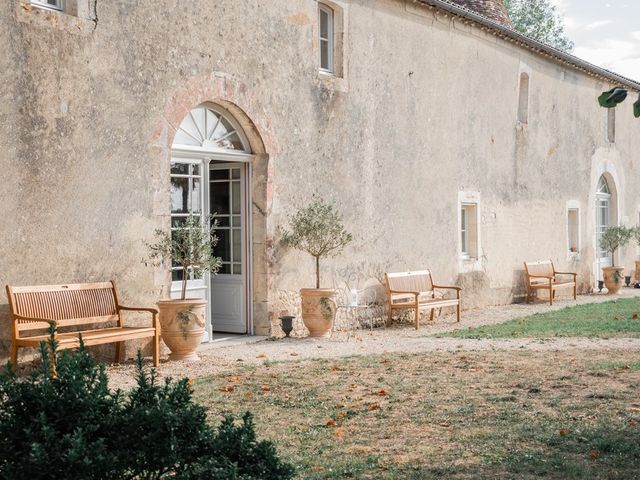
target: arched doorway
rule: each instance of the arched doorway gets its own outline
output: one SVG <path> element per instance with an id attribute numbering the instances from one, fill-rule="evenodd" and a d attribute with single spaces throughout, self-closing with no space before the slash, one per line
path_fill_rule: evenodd
<path id="1" fill-rule="evenodd" d="M 596 220 L 596 278 L 602 281 L 602 268 L 611 266 L 611 259 L 609 253 L 600 247 L 600 241 L 607 227 L 617 223 L 615 187 L 613 180 L 609 175 L 605 174 L 600 176 L 596 190 L 596 202 L 595 206 Z"/>
<path id="2" fill-rule="evenodd" d="M 213 339 L 213 332 L 244 334 L 250 333 L 251 318 L 251 218 L 250 214 L 251 190 L 250 186 L 252 154 L 248 140 L 240 125 L 227 110 L 217 105 L 203 104 L 191 110 L 183 120 L 176 132 L 171 149 L 171 226 L 176 227 L 190 215 L 199 215 L 203 220 L 203 227 L 209 228 L 205 223 L 210 215 L 215 215 L 218 224 L 216 234 L 218 241 L 214 254 L 222 258 L 222 267 L 217 275 L 207 275 L 199 279 L 192 273 L 182 271 L 178 266 L 172 266 L 172 296 L 177 296 L 183 275 L 189 275 L 187 287 L 189 296 L 201 296 L 209 300 L 208 311 L 207 340 Z"/>

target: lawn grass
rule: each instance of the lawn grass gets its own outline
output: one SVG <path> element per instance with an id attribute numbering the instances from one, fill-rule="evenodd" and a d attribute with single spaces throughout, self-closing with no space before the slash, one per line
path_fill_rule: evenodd
<path id="1" fill-rule="evenodd" d="M 469 338 L 473 339 L 492 338 L 543 338 L 566 337 L 596 337 L 603 338 L 640 337 L 640 298 L 631 298 L 612 301 L 596 304 L 581 305 L 515 319 L 499 324 L 477 327 L 438 334 L 439 337 Z"/>
<path id="2" fill-rule="evenodd" d="M 212 422 L 224 414 L 239 414 L 247 410 L 254 412 L 259 437 L 272 439 L 284 459 L 298 466 L 300 479 L 413 479 L 450 478 L 455 479 L 532 478 L 575 479 L 636 478 L 640 463 L 640 401 L 636 398 L 640 383 L 640 370 L 628 366 L 640 363 L 640 356 L 633 352 L 600 351 L 538 352 L 392 354 L 341 359 L 277 363 L 241 368 L 231 374 L 198 380 L 195 385 L 196 399 L 208 408 Z"/>

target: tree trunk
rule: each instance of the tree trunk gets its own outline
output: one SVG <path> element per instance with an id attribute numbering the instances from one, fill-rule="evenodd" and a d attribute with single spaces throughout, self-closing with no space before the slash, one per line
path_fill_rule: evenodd
<path id="1" fill-rule="evenodd" d="M 315 257 L 316 263 L 316 288 L 319 289 L 320 287 L 320 267 L 319 263 L 320 261 L 320 257 L 318 256 Z"/>
<path id="2" fill-rule="evenodd" d="M 181 299 L 185 301 L 186 295 L 187 282 L 188 276 L 188 272 L 186 268 L 184 268 L 183 271 L 182 287 L 181 292 Z"/>

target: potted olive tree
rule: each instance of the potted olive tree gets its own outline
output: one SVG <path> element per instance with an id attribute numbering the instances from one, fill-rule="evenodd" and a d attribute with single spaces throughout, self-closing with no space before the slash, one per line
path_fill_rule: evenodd
<path id="1" fill-rule="evenodd" d="M 604 282 L 608 290 L 609 294 L 615 294 L 622 288 L 622 275 L 623 267 L 615 266 L 615 254 L 618 249 L 626 245 L 630 240 L 633 234 L 633 230 L 622 226 L 608 226 L 600 239 L 600 247 L 604 250 L 611 254 L 611 258 L 612 266 L 602 268 L 603 272 Z"/>
<path id="2" fill-rule="evenodd" d="M 331 205 L 320 200 L 316 200 L 289 217 L 290 230 L 283 230 L 281 242 L 283 246 L 290 247 L 303 251 L 311 255 L 315 261 L 315 288 L 304 288 L 300 290 L 302 305 L 302 319 L 312 337 L 321 337 L 330 336 L 336 313 L 335 290 L 320 288 L 321 283 L 320 272 L 320 260 L 325 257 L 337 255 L 352 239 L 352 235 L 346 231 L 342 221 L 342 215 Z"/>
<path id="3" fill-rule="evenodd" d="M 162 338 L 171 351 L 170 360 L 199 360 L 196 350 L 202 341 L 205 331 L 207 299 L 201 298 L 186 298 L 187 281 L 192 274 L 197 275 L 207 272 L 217 273 L 221 265 L 221 259 L 213 255 L 213 249 L 218 241 L 214 234 L 217 224 L 214 220 L 208 232 L 202 225 L 200 216 L 189 215 L 183 223 L 172 229 L 171 233 L 156 229 L 156 243 L 147 244 L 150 262 L 156 266 L 173 264 L 182 268 L 181 294 L 179 299 L 160 300 L 158 304 Z"/>

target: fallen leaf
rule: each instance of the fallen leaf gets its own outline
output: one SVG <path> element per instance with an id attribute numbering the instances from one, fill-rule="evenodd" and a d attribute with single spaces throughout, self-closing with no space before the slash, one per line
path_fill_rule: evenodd
<path id="1" fill-rule="evenodd" d="M 244 395 L 244 397 L 248 399 L 253 397 L 253 396 L 252 392 L 245 392 Z"/>
<path id="2" fill-rule="evenodd" d="M 339 412 L 337 415 L 338 418 L 342 420 L 343 419 L 346 417 L 346 413 L 344 412 Z"/>
<path id="3" fill-rule="evenodd" d="M 230 377 L 228 381 L 236 383 L 240 382 L 241 378 L 238 376 L 232 376 L 234 377 Z"/>
<path id="4" fill-rule="evenodd" d="M 368 406 L 368 410 L 372 411 L 375 410 L 380 409 L 380 404 L 376 404 L 378 403 L 374 404 L 369 404 Z"/>
<path id="5" fill-rule="evenodd" d="M 277 378 L 277 374 L 275 373 L 270 373 L 270 377 L 273 378 Z"/>
<path id="6" fill-rule="evenodd" d="M 638 420 L 634 419 L 630 419 L 628 422 L 630 426 L 635 426 L 639 424 L 640 422 Z"/>
<path id="7" fill-rule="evenodd" d="M 447 422 L 441 422 L 439 425 L 446 428 L 450 427 L 450 424 Z"/>
<path id="8" fill-rule="evenodd" d="M 270 390 L 270 386 L 265 384 L 264 383 L 261 387 L 261 390 L 265 392 L 271 391 Z"/>
<path id="9" fill-rule="evenodd" d="M 383 389 L 379 391 L 376 394 L 376 395 L 381 396 L 387 396 L 388 394 L 389 393 L 385 390 Z"/>
<path id="10" fill-rule="evenodd" d="M 230 385 L 228 385 L 226 386 L 221 388 L 220 391 L 227 393 L 230 393 L 234 391 L 234 387 Z"/>
<path id="11" fill-rule="evenodd" d="M 352 389 L 354 389 L 358 387 L 358 385 L 356 384 L 351 384 L 350 387 Z"/>
<path id="12" fill-rule="evenodd" d="M 264 353 L 262 353 L 258 355 L 257 354 L 256 358 L 267 358 L 267 355 Z"/>
<path id="13" fill-rule="evenodd" d="M 638 315 L 639 314 L 635 313 L 632 315 L 632 319 L 638 319 Z"/>
<path id="14" fill-rule="evenodd" d="M 337 424 L 335 420 L 331 419 L 327 421 L 326 424 L 327 427 L 335 427 Z"/>
<path id="15" fill-rule="evenodd" d="M 571 432 L 567 429 L 563 429 L 565 428 L 559 430 L 559 435 L 561 436 L 565 436 Z"/>
<path id="16" fill-rule="evenodd" d="M 382 361 L 381 360 L 381 364 L 388 364 L 391 362 L 387 359 L 386 359 Z"/>
<path id="17" fill-rule="evenodd" d="M 291 356 L 299 356 L 299 354 L 295 352 L 290 353 Z"/>
<path id="18" fill-rule="evenodd" d="M 335 436 L 339 438 L 344 438 L 345 434 L 345 433 L 344 429 L 340 428 L 336 428 L 334 431 Z"/>
<path id="19" fill-rule="evenodd" d="M 596 450 L 591 450 L 590 455 L 590 459 L 592 460 L 596 460 L 599 456 L 599 452 Z"/>
<path id="20" fill-rule="evenodd" d="M 311 470 L 314 471 L 322 471 L 323 469 L 323 467 L 319 466 L 315 466 L 311 467 Z"/>

